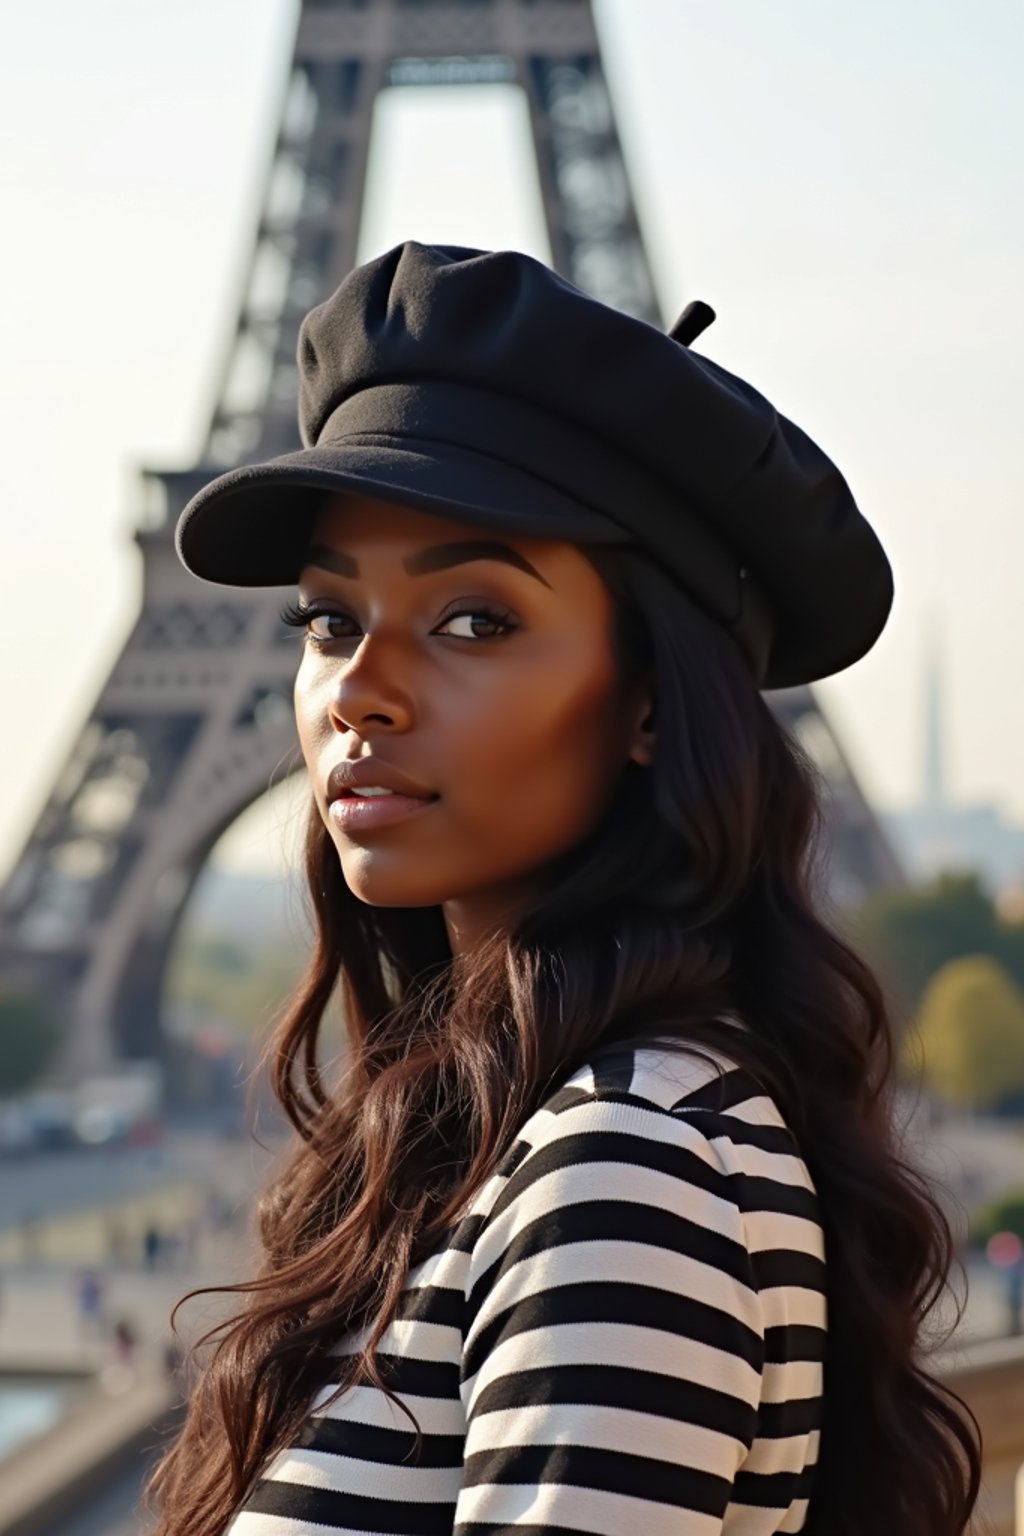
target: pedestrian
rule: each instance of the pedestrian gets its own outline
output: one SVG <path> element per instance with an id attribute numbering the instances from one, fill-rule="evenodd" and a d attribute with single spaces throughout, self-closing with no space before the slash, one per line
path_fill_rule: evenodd
<path id="1" fill-rule="evenodd" d="M 1024 1301 L 1024 1258 L 1018 1258 L 1015 1262 L 1008 1266 L 1006 1272 L 1007 1287 L 1006 1292 L 1008 1326 L 1006 1332 L 1015 1336 L 1021 1332 L 1022 1308 Z"/>
<path id="2" fill-rule="evenodd" d="M 841 673 L 871 649 L 890 613 L 893 573 L 880 543 L 831 459 L 756 390 L 691 347 L 711 311 L 691 305 L 669 335 L 595 301 L 527 255 L 407 242 L 358 268 L 303 321 L 298 350 L 302 450 L 228 471 L 196 493 L 178 521 L 177 552 L 194 575 L 235 588 L 292 587 L 283 621 L 301 637 L 294 712 L 312 795 L 304 863 L 317 932 L 308 968 L 267 1047 L 274 1085 L 297 1139 L 260 1205 L 264 1261 L 195 1384 L 184 1425 L 153 1479 L 162 1536 L 359 1531 L 707 1536 L 734 1531 L 960 1536 L 979 1490 L 980 1452 L 965 1405 L 921 1364 L 921 1297 L 941 1292 L 952 1235 L 940 1208 L 905 1168 L 884 1103 L 895 1053 L 883 987 L 840 932 L 816 884 L 822 804 L 817 772 L 763 695 Z M 348 1039 L 335 1059 L 333 1006 L 340 997 Z"/>
<path id="3" fill-rule="evenodd" d="M 147 1270 L 154 1271 L 160 1262 L 162 1243 L 162 1236 L 160 1230 L 152 1224 L 145 1229 L 143 1236 L 143 1249 L 145 1266 Z"/>
<path id="4" fill-rule="evenodd" d="M 122 1317 L 117 1320 L 113 1328 L 112 1337 L 115 1358 L 118 1364 L 125 1367 L 131 1367 L 134 1363 L 137 1344 L 137 1335 L 133 1324 L 126 1318 Z"/>
<path id="5" fill-rule="evenodd" d="M 94 1269 L 84 1269 L 78 1276 L 75 1291 L 79 1335 L 91 1339 L 96 1339 L 101 1335 L 103 1327 L 103 1286 L 99 1276 Z"/>

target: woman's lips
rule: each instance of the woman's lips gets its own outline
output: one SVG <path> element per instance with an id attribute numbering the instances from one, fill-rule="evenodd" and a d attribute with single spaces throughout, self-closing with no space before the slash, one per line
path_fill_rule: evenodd
<path id="1" fill-rule="evenodd" d="M 417 815 L 434 805 L 440 797 L 434 796 L 428 799 L 396 794 L 362 797 L 356 794 L 347 794 L 332 800 L 329 806 L 329 816 L 345 832 L 368 830 L 391 825 Z"/>

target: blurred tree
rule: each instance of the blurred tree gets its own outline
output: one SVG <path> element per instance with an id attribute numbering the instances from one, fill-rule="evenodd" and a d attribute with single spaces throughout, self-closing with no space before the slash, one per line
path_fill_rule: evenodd
<path id="1" fill-rule="evenodd" d="M 1000 917 L 976 874 L 944 874 L 931 884 L 907 892 L 881 893 L 872 897 L 851 915 L 848 925 L 850 939 L 878 973 L 895 1005 L 908 1016 L 915 1012 L 932 977 L 947 961 L 971 955 L 987 955 L 998 961 L 1020 986 L 1024 986 L 1024 922 L 1007 922 Z"/>
<path id="2" fill-rule="evenodd" d="M 996 1232 L 1009 1231 L 1024 1240 L 1024 1190 L 1014 1189 L 1003 1193 L 996 1198 L 976 1208 L 971 1214 L 968 1240 L 973 1245 L 984 1246 Z"/>
<path id="3" fill-rule="evenodd" d="M 973 955 L 948 962 L 937 971 L 924 991 L 916 1027 L 906 1034 L 903 1044 L 905 1064 L 921 1074 L 927 1086 L 953 1105 L 987 1111 L 1014 1106 L 1024 1094 L 1024 994 L 1000 963 L 987 955 Z"/>
<path id="4" fill-rule="evenodd" d="M 206 938 L 197 946 L 196 961 L 205 970 L 226 976 L 239 977 L 249 974 L 253 970 L 254 957 L 252 952 L 232 938 L 215 934 Z"/>
<path id="5" fill-rule="evenodd" d="M 0 981 L 0 1094 L 13 1094 L 32 1086 L 42 1075 L 53 1058 L 61 1037 L 59 1024 L 44 1001 L 36 995 L 17 991 Z"/>
<path id="6" fill-rule="evenodd" d="M 293 990 L 308 958 L 300 946 L 266 944 L 249 948 L 229 937 L 210 932 L 197 942 L 182 945 L 168 969 L 167 996 L 170 1005 L 181 1005 L 197 1019 L 222 1021 L 241 1036 L 262 1032 L 278 1008 Z"/>

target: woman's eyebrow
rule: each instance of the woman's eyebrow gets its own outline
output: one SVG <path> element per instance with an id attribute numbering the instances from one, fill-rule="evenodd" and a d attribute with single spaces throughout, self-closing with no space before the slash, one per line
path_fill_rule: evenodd
<path id="1" fill-rule="evenodd" d="M 499 561 L 515 566 L 534 577 L 550 588 L 550 584 L 522 554 L 501 542 L 481 540 L 467 540 L 428 547 L 405 559 L 402 563 L 409 574 L 418 575 L 436 571 L 472 561 L 485 559 Z M 358 562 L 349 554 L 318 544 L 310 546 L 306 559 L 308 563 L 345 577 L 359 577 Z"/>

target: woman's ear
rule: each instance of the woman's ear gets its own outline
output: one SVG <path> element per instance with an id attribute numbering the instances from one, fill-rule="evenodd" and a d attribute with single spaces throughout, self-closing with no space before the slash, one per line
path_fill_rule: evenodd
<path id="1" fill-rule="evenodd" d="M 655 713 L 653 699 L 648 695 L 643 701 L 638 713 L 639 719 L 635 728 L 630 753 L 630 760 L 642 766 L 650 766 L 652 762 L 656 737 L 655 726 Z"/>

